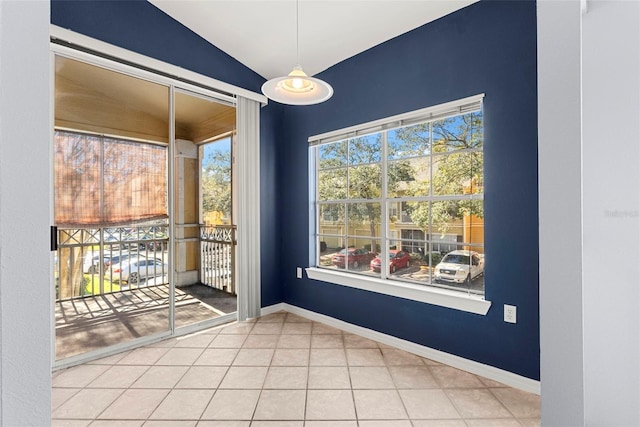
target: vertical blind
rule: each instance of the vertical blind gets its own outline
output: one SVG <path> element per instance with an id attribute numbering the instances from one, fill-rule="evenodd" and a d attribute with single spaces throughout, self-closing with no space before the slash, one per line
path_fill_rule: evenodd
<path id="1" fill-rule="evenodd" d="M 167 147 L 153 144 L 65 131 L 56 131 L 54 141 L 54 209 L 55 225 L 62 227 L 98 227 L 122 225 L 168 217 L 167 206 Z"/>

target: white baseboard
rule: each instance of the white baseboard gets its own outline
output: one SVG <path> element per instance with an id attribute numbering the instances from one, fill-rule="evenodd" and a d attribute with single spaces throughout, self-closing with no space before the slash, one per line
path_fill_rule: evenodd
<path id="1" fill-rule="evenodd" d="M 334 318 L 285 303 L 281 303 L 261 308 L 261 316 L 281 311 L 285 311 L 315 321 L 391 346 L 404 350 L 417 355 L 502 383 L 508 386 L 539 395 L 541 390 L 540 382 L 494 367 L 424 346 L 386 334 L 359 326 Z"/>

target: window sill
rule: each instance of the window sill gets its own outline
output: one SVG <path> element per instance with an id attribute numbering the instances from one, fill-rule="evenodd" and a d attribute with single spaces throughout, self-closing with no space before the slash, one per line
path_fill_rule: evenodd
<path id="1" fill-rule="evenodd" d="M 306 268 L 307 276 L 312 279 L 397 297 L 454 309 L 481 315 L 486 315 L 491 305 L 490 301 L 485 300 L 480 297 L 449 290 L 401 282 L 391 281 L 314 267 Z"/>

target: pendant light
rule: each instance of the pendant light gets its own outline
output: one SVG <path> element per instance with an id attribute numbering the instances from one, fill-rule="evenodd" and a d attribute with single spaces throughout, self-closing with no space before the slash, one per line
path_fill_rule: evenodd
<path id="1" fill-rule="evenodd" d="M 309 105 L 321 103 L 329 99 L 333 94 L 333 88 L 327 83 L 319 79 L 307 76 L 299 64 L 300 55 L 299 46 L 299 19 L 298 4 L 299 0 L 296 0 L 296 46 L 297 64 L 287 76 L 279 77 L 269 80 L 263 84 L 262 91 L 269 99 L 283 104 L 296 105 Z"/>

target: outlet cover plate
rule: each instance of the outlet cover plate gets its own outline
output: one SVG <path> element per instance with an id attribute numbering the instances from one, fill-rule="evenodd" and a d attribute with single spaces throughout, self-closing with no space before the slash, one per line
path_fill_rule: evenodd
<path id="1" fill-rule="evenodd" d="M 508 323 L 514 323 L 515 325 L 517 318 L 517 311 L 516 306 L 504 304 L 504 321 Z"/>

